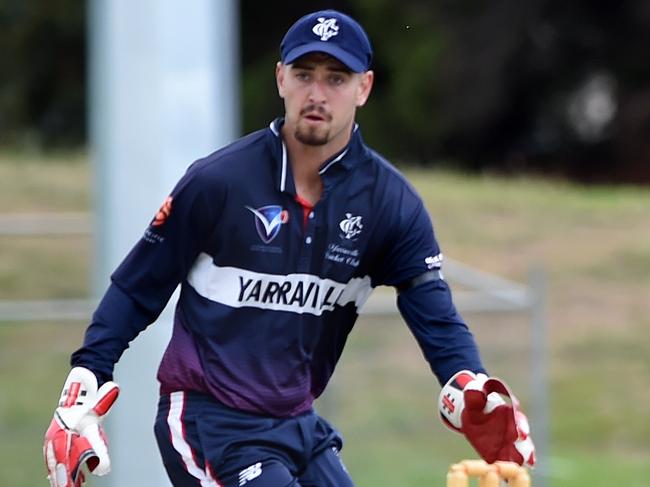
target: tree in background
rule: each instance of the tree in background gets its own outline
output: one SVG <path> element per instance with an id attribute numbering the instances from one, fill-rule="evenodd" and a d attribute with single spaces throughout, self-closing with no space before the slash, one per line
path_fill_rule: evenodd
<path id="1" fill-rule="evenodd" d="M 444 163 L 475 171 L 536 172 L 561 175 L 584 181 L 609 181 L 650 182 L 650 21 L 650 4 L 647 0 L 595 1 L 527 0 L 437 0 L 355 0 L 262 2 L 241 0 L 242 101 L 244 129 L 248 131 L 265 125 L 283 110 L 275 92 L 273 68 L 279 57 L 278 43 L 285 30 L 299 16 L 319 8 L 338 8 L 358 18 L 367 29 L 376 49 L 374 101 L 358 113 L 366 139 L 393 160 L 430 165 Z M 44 2 L 0 1 L 0 131 L 0 146 L 77 146 L 85 143 L 85 2 L 78 0 L 49 0 Z"/>
<path id="2" fill-rule="evenodd" d="M 50 0 L 38 2 L 19 0 L 1 0 L 0 8 L 0 146 L 28 146 L 32 147 L 75 146 L 85 143 L 85 66 L 86 62 L 85 19 L 85 2 L 78 0 Z"/>
<path id="3" fill-rule="evenodd" d="M 443 144 L 442 153 L 476 169 L 491 167 L 516 171 L 529 170 L 562 174 L 584 181 L 617 180 L 635 182 L 650 182 L 650 72 L 650 64 L 643 61 L 650 53 L 650 3 L 643 0 L 625 0 L 618 2 L 531 0 L 524 2 L 505 0 L 490 2 L 490 8 L 476 8 L 477 2 L 459 0 L 442 9 L 444 24 L 450 37 L 449 48 L 444 51 L 442 85 L 446 103 L 439 107 L 445 124 L 439 136 Z"/>

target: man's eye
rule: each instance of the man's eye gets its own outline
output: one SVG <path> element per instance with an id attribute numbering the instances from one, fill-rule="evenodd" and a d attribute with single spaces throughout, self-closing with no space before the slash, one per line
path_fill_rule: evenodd
<path id="1" fill-rule="evenodd" d="M 333 75 L 335 76 L 330 76 L 330 84 L 337 86 L 342 84 L 344 82 L 344 78 L 343 77 L 338 75 Z"/>
<path id="2" fill-rule="evenodd" d="M 296 74 L 296 78 L 301 81 L 308 81 L 309 79 L 310 78 L 308 73 L 304 72 L 299 72 L 297 73 Z"/>

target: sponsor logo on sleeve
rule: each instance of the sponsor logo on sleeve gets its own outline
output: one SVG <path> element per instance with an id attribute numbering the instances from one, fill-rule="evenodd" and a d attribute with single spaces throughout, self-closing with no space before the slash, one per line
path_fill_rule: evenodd
<path id="1" fill-rule="evenodd" d="M 437 271 L 440 279 L 444 280 L 445 277 L 442 271 L 443 256 L 442 252 L 434 256 L 430 256 L 425 258 L 425 263 L 429 271 Z"/>
<path id="2" fill-rule="evenodd" d="M 168 196 L 164 201 L 151 223 L 151 226 L 156 227 L 163 225 L 171 213 L 172 207 L 172 200 L 173 200 L 172 196 Z"/>
<path id="3" fill-rule="evenodd" d="M 143 240 L 151 244 L 158 244 L 165 241 L 165 237 L 156 231 L 160 230 L 171 214 L 173 197 L 169 195 L 164 201 L 160 208 L 155 215 L 149 226 L 145 231 L 143 236 Z"/>
<path id="4" fill-rule="evenodd" d="M 443 255 L 444 254 L 440 253 L 434 256 L 429 256 L 425 258 L 425 265 L 426 263 L 428 269 L 431 270 L 437 270 L 441 269 L 443 260 Z"/>

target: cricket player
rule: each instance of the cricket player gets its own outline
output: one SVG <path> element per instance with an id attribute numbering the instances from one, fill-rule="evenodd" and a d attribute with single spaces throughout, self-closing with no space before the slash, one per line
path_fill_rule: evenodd
<path id="1" fill-rule="evenodd" d="M 172 337 L 159 365 L 160 399 L 154 430 L 164 465 L 173 486 L 273 487 L 292 486 L 344 487 L 354 485 L 341 459 L 342 438 L 336 429 L 314 411 L 313 402 L 325 389 L 362 306 L 376 285 L 396 287 L 399 309 L 442 388 L 438 409 L 445 424 L 465 435 L 484 459 L 534 464 L 534 451 L 525 418 L 504 382 L 487 376 L 472 335 L 456 310 L 442 272 L 443 258 L 425 207 L 415 190 L 390 163 L 365 144 L 354 115 L 368 100 L 373 85 L 372 48 L 364 29 L 352 18 L 333 9 L 302 16 L 284 35 L 275 72 L 278 92 L 286 109 L 283 117 L 192 164 L 155 215 L 143 235 L 115 272 L 86 332 L 83 346 L 72 354 L 71 369 L 45 439 L 44 456 L 52 487 L 83 486 L 84 467 L 99 476 L 109 472 L 110 460 L 101 421 L 115 403 L 120 389 L 113 379 L 113 367 L 133 339 L 157 318 L 180 283 L 181 290 L 175 313 Z"/>

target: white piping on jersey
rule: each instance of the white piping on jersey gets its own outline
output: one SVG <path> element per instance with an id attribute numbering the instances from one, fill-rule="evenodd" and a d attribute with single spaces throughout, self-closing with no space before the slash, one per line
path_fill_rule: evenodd
<path id="1" fill-rule="evenodd" d="M 222 487 L 212 476 L 209 467 L 204 472 L 196 463 L 193 451 L 185 436 L 185 430 L 182 417 L 185 405 L 185 392 L 175 392 L 170 394 L 170 407 L 167 418 L 167 422 L 170 430 L 172 445 L 179 455 L 186 468 L 188 474 L 198 479 L 201 487 Z"/>
<path id="2" fill-rule="evenodd" d="M 280 185 L 280 191 L 284 193 L 286 186 L 287 164 L 287 152 L 285 142 L 281 138 L 282 150 L 282 167 Z M 276 136 L 280 137 L 280 133 L 275 124 L 275 121 L 272 121 L 269 126 L 272 131 Z"/>
<path id="3" fill-rule="evenodd" d="M 187 281 L 198 294 L 211 301 L 235 308 L 247 307 L 321 316 L 324 312 L 334 310 L 336 306 L 343 306 L 353 302 L 358 313 L 373 290 L 369 276 L 352 278 L 347 283 L 343 283 L 313 275 L 299 273 L 283 275 L 260 273 L 234 267 L 221 267 L 215 265 L 210 255 L 201 253 L 187 276 Z"/>
<path id="4" fill-rule="evenodd" d="M 331 161 L 323 168 L 319 170 L 319 174 L 323 174 L 334 164 L 339 161 L 347 154 L 348 150 L 347 147 L 340 155 Z"/>
<path id="5" fill-rule="evenodd" d="M 282 140 L 282 169 L 280 187 L 280 191 L 284 193 L 286 186 L 287 163 L 287 152 L 285 143 Z"/>
<path id="6" fill-rule="evenodd" d="M 281 140 L 282 146 L 282 168 L 280 186 L 280 191 L 284 192 L 286 188 L 286 184 L 287 164 L 288 163 L 286 146 L 284 140 Z M 318 171 L 320 175 L 324 174 L 331 166 L 342 159 L 348 152 L 349 148 L 346 148 L 341 154 L 331 161 L 323 168 Z M 272 121 L 269 126 L 272 131 L 275 135 L 279 137 L 280 133 L 275 125 L 275 121 Z M 353 127 L 353 132 L 357 131 L 359 126 L 356 122 Z"/>

